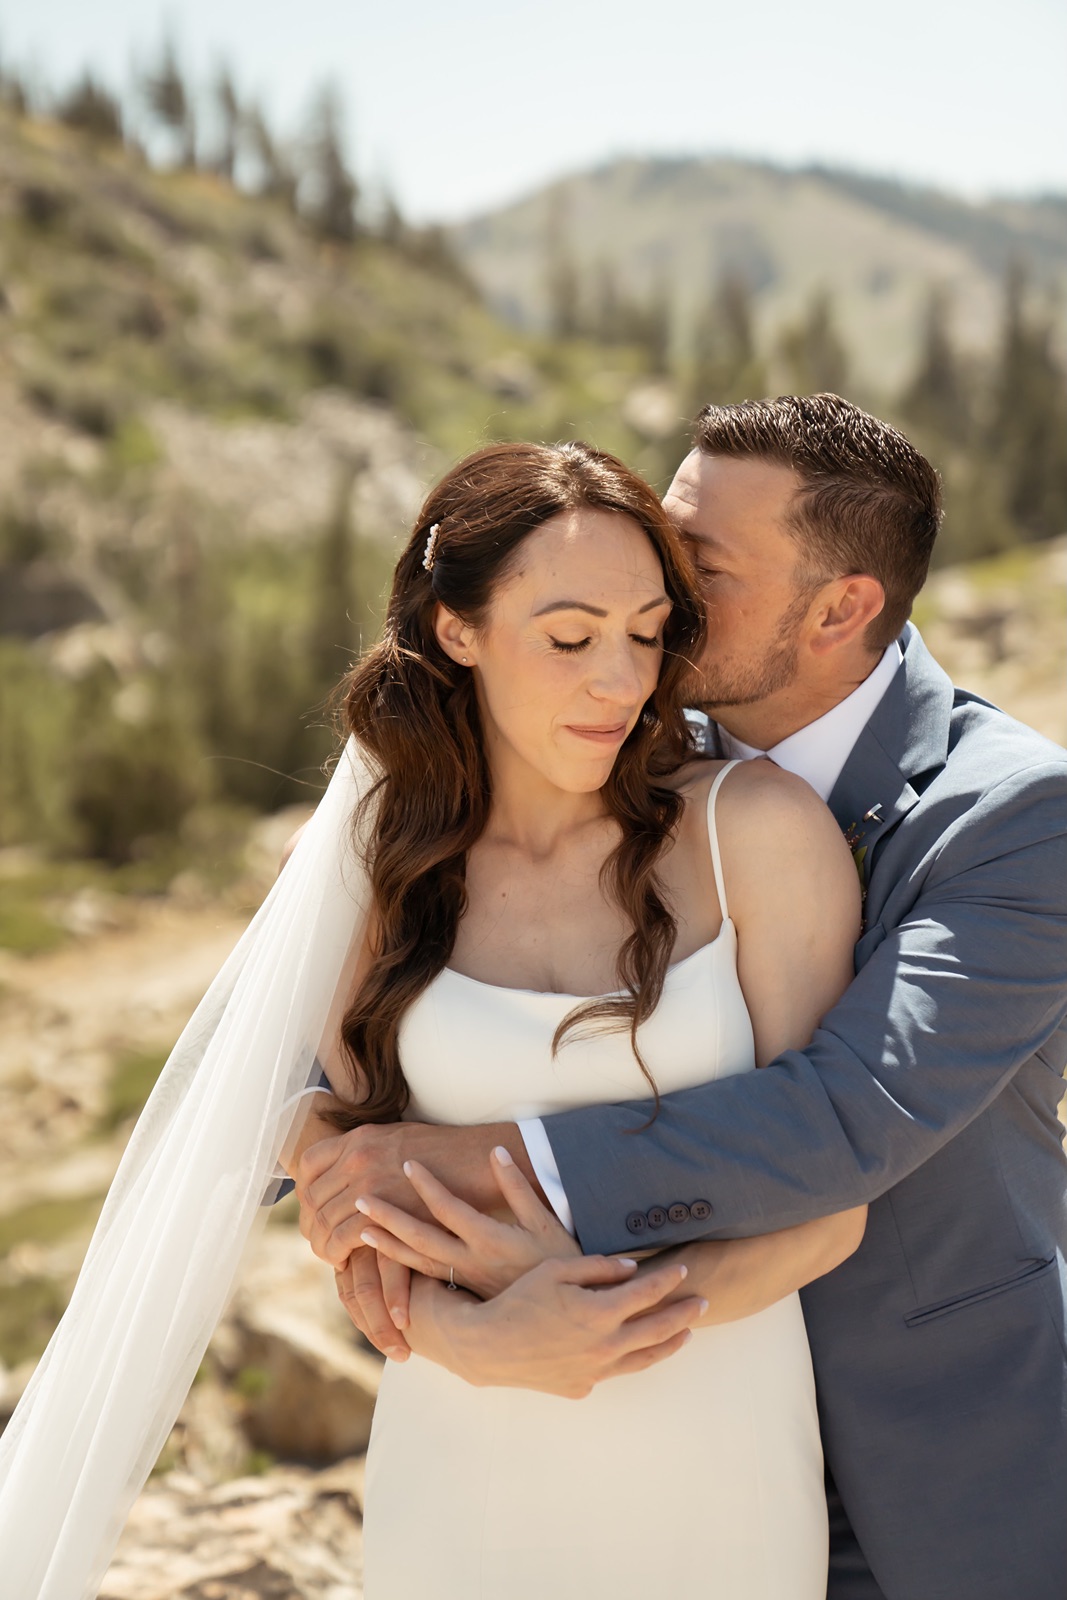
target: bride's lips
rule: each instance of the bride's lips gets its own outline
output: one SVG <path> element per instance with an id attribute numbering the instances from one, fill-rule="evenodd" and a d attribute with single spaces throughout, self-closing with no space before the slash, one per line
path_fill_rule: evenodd
<path id="1" fill-rule="evenodd" d="M 579 737 L 595 743 L 605 745 L 620 744 L 626 736 L 627 726 L 626 721 L 605 727 L 600 726 L 566 725 L 569 731 Z"/>

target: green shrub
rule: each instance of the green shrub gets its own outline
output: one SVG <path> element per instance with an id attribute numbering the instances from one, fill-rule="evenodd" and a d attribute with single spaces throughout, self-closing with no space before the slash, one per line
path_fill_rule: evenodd
<path id="1" fill-rule="evenodd" d="M 91 1232 L 100 1211 L 104 1197 L 100 1193 L 40 1200 L 14 1211 L 0 1215 L 0 1255 L 7 1255 L 15 1244 L 28 1243 L 51 1245 L 72 1235 Z"/>
<path id="2" fill-rule="evenodd" d="M 131 861 L 152 837 L 171 837 L 208 786 L 202 751 L 187 717 L 167 695 L 165 682 L 146 675 L 138 686 L 144 690 L 143 707 L 135 716 L 122 715 L 110 672 L 104 668 L 78 687 L 80 701 L 71 740 L 68 805 L 85 853 L 116 865 Z"/>
<path id="3" fill-rule="evenodd" d="M 48 952 L 66 941 L 68 933 L 48 912 L 31 892 L 28 896 L 18 882 L 0 881 L 0 947 L 18 954 L 29 956 Z"/>
<path id="4" fill-rule="evenodd" d="M 0 1288 L 0 1361 L 11 1368 L 40 1355 L 48 1343 L 66 1308 L 66 1294 L 52 1278 L 28 1277 Z"/>
<path id="5" fill-rule="evenodd" d="M 138 1116 L 146 1103 L 170 1052 L 158 1050 L 154 1051 L 124 1051 L 115 1062 L 108 1085 L 107 1102 L 98 1125 L 100 1133 L 109 1133 Z"/>
<path id="6" fill-rule="evenodd" d="M 103 439 L 111 438 L 117 433 L 129 402 L 118 388 L 105 380 L 76 376 L 40 369 L 24 378 L 24 389 L 28 399 L 41 411 L 95 437 Z"/>

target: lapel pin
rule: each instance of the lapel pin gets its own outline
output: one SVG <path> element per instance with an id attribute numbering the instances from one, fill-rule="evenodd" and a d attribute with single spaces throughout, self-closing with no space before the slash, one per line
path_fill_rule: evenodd
<path id="1" fill-rule="evenodd" d="M 865 822 L 878 819 L 878 814 L 883 808 L 882 803 L 877 803 L 865 812 L 861 820 Z"/>

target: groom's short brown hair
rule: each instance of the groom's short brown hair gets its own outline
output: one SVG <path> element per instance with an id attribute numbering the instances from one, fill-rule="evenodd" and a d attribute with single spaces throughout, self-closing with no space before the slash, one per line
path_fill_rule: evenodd
<path id="1" fill-rule="evenodd" d="M 941 515 L 940 481 L 933 467 L 900 432 L 833 393 L 706 406 L 695 422 L 695 445 L 702 452 L 718 456 L 759 459 L 792 468 L 800 483 L 791 511 L 790 528 L 801 550 L 800 580 L 815 584 L 837 576 L 862 572 L 878 579 L 885 591 L 885 607 L 868 632 L 868 644 L 883 647 L 899 636 L 925 578 Z"/>

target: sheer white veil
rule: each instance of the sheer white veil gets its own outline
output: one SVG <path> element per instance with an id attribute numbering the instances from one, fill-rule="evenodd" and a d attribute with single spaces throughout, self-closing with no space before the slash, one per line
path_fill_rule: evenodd
<path id="1" fill-rule="evenodd" d="M 66 1312 L 0 1442 L 0 1588 L 15 1600 L 93 1600 L 130 1508 L 158 1457 L 229 1297 L 250 1232 L 275 1184 L 277 1161 L 297 1117 L 350 948 L 363 929 L 369 898 L 368 878 L 351 824 L 357 802 L 375 780 L 364 754 L 349 740 L 326 792 L 285 869 L 179 1039 L 132 1134 Z"/>

